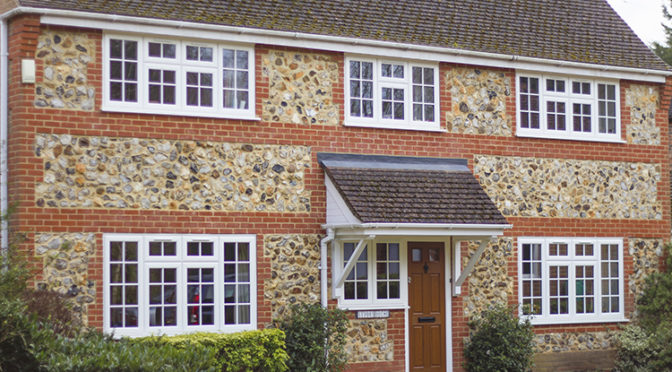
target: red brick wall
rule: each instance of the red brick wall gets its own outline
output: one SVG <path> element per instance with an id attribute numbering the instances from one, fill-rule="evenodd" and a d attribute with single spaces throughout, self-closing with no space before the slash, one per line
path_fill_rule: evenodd
<path id="1" fill-rule="evenodd" d="M 39 16 L 23 15 L 10 21 L 10 98 L 9 195 L 11 203 L 17 203 L 18 208 L 11 221 L 12 229 L 26 233 L 28 238 L 22 247 L 30 252 L 34 247 L 33 237 L 36 232 L 96 232 L 98 250 L 90 262 L 89 277 L 96 282 L 98 296 L 88 312 L 91 325 L 102 328 L 102 233 L 158 233 L 257 234 L 258 250 L 258 323 L 270 322 L 271 306 L 263 297 L 263 282 L 270 277 L 269 259 L 263 257 L 262 243 L 264 234 L 324 234 L 320 225 L 325 222 L 326 204 L 323 175 L 316 161 L 317 152 L 334 152 L 456 158 L 468 159 L 471 168 L 474 154 L 659 163 L 663 175 L 669 174 L 667 110 L 672 93 L 672 78 L 661 91 L 662 102 L 657 118 L 662 144 L 654 146 L 475 135 L 314 125 L 310 126 L 285 123 L 101 112 L 101 31 L 82 30 L 98 42 L 97 57 L 88 67 L 90 83 L 96 86 L 96 109 L 91 112 L 34 107 L 34 85 L 20 83 L 20 62 L 22 58 L 34 58 L 37 38 L 40 31 Z M 125 210 L 80 209 L 36 207 L 34 186 L 43 178 L 43 163 L 34 153 L 35 133 L 217 141 L 222 142 L 297 145 L 312 147 L 313 166 L 306 170 L 306 186 L 311 192 L 311 211 L 306 213 L 250 213 L 211 211 Z M 668 239 L 670 228 L 670 179 L 664 176 L 658 185 L 658 198 L 663 201 L 663 220 L 623 220 L 551 218 L 508 218 L 514 228 L 506 232 L 505 236 L 624 236 L 624 247 L 628 246 L 627 237 L 635 236 Z M 389 336 L 394 338 L 395 361 L 390 363 L 367 363 L 350 367 L 351 371 L 392 371 L 404 369 L 404 319 L 402 311 L 392 311 L 388 324 Z M 468 335 L 467 320 L 464 316 L 462 297 L 453 297 L 452 302 L 454 368 L 460 371 L 462 362 L 462 339 Z M 256 49 L 256 113 L 261 117 L 261 103 L 268 95 L 268 82 L 261 72 L 261 57 L 270 46 L 258 45 Z M 603 331 L 603 324 L 536 327 L 536 332 Z M 507 101 L 507 114 L 515 118 L 515 71 L 504 68 L 513 89 Z M 633 82 L 621 81 L 621 118 L 623 137 L 630 118 L 625 105 L 625 90 Z M 334 86 L 334 103 L 340 106 L 341 122 L 344 115 L 343 83 Z M 441 111 L 450 109 L 450 93 L 441 88 Z M 508 266 L 510 277 L 516 277 L 518 259 L 514 254 Z M 626 279 L 632 271 L 632 259 L 626 255 L 624 263 Z M 632 310 L 634 300 L 626 290 L 626 313 Z M 455 65 L 441 63 L 440 76 Z M 517 281 L 509 304 L 516 304 L 517 299 Z M 343 54 L 334 53 L 340 64 L 342 75 Z M 36 262 L 37 281 L 42 267 Z M 38 80 L 43 69 L 37 64 Z M 469 293 L 466 284 L 462 293 Z"/>

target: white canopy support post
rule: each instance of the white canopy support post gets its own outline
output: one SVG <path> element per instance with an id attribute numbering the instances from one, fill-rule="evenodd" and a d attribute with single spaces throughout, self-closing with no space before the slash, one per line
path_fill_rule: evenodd
<path id="1" fill-rule="evenodd" d="M 334 289 L 339 288 L 343 285 L 345 278 L 349 275 L 357 261 L 358 258 L 366 246 L 366 242 L 370 240 L 374 239 L 374 236 L 369 236 L 368 238 L 364 238 L 360 240 L 355 249 L 344 268 L 342 273 L 338 278 L 334 287 Z"/>
<path id="2" fill-rule="evenodd" d="M 485 238 L 481 240 L 478 249 L 473 253 L 468 262 L 466 266 L 462 271 L 458 279 L 456 280 L 454 285 L 457 287 L 461 286 L 462 284 L 470 274 L 487 246 L 495 237 Z"/>

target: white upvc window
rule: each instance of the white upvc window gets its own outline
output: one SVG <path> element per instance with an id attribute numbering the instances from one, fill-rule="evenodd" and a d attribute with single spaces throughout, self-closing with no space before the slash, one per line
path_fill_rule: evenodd
<path id="1" fill-rule="evenodd" d="M 346 58 L 345 67 L 346 125 L 368 127 L 400 129 L 425 130 L 439 130 L 439 91 L 438 64 L 431 64 L 350 56 Z"/>
<path id="2" fill-rule="evenodd" d="M 519 298 L 521 305 L 521 316 L 530 316 L 532 324 L 552 324 L 621 321 L 625 320 L 624 309 L 623 239 L 613 238 L 519 238 Z"/>
<path id="3" fill-rule="evenodd" d="M 213 235 L 105 234 L 103 238 L 104 244 L 104 331 L 119 336 L 145 336 L 155 334 L 175 334 L 199 331 L 232 332 L 256 329 L 256 239 L 254 235 Z"/>
<path id="4" fill-rule="evenodd" d="M 402 284 L 402 278 L 406 278 L 406 267 L 405 263 L 406 251 L 405 245 L 397 241 L 385 240 L 372 241 L 365 247 L 357 259 L 350 273 L 345 279 L 342 287 L 336 289 L 336 295 L 339 300 L 339 307 L 350 309 L 401 308 L 406 303 L 407 293 L 407 286 Z M 357 241 L 345 241 L 338 243 L 335 254 L 337 269 L 334 274 L 338 277 L 356 249 Z"/>
<path id="5" fill-rule="evenodd" d="M 604 81 L 573 77 L 545 75 L 540 75 L 532 73 L 518 73 L 517 78 L 517 135 L 525 137 L 532 137 L 617 142 L 621 141 L 619 85 L 617 81 Z"/>
<path id="6" fill-rule="evenodd" d="M 164 39 L 106 34 L 103 43 L 103 110 L 111 111 L 177 115 L 251 119 L 255 117 L 254 106 L 254 51 L 251 47 L 177 39 Z"/>

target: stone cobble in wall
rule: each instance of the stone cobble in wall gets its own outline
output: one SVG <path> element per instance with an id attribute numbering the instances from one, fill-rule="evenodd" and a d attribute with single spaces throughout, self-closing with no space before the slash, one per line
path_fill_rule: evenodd
<path id="1" fill-rule="evenodd" d="M 661 258 L 663 254 L 663 243 L 662 239 L 653 239 L 629 238 L 629 255 L 632 257 L 633 267 L 632 273 L 628 275 L 627 282 L 630 292 L 634 297 L 635 301 L 642 294 L 646 277 L 652 273 L 658 271 Z"/>
<path id="2" fill-rule="evenodd" d="M 180 141 L 153 139 L 97 137 L 37 134 L 35 152 L 44 163 L 44 177 L 36 186 L 36 205 L 49 207 L 126 209 L 305 212 L 310 210 L 310 192 L 305 189 L 305 171 L 311 165 L 310 148 L 301 146 L 263 145 L 198 141 Z"/>
<path id="3" fill-rule="evenodd" d="M 88 278 L 89 259 L 95 252 L 96 241 L 94 233 L 37 233 L 35 237 L 35 255 L 43 259 L 43 273 L 42 280 L 37 283 L 38 288 L 50 290 L 69 296 L 73 305 L 73 313 L 79 317 L 83 324 L 87 324 L 87 306 L 94 302 L 96 295 L 95 282 Z"/>
<path id="4" fill-rule="evenodd" d="M 315 303 L 320 301 L 320 273 L 319 269 L 320 261 L 319 236 L 312 234 L 306 235 L 264 235 L 264 257 L 270 259 L 271 278 L 264 282 L 264 296 L 266 300 L 270 301 L 272 317 L 274 319 L 282 317 L 289 306 L 296 303 Z"/>
<path id="5" fill-rule="evenodd" d="M 554 333 L 535 335 L 534 341 L 535 347 L 535 352 L 540 353 L 567 352 L 611 349 L 615 347 L 614 338 L 616 333 L 604 331 L 605 332 L 579 332 L 573 333 L 569 332 L 561 333 Z"/>
<path id="6" fill-rule="evenodd" d="M 95 58 L 95 42 L 89 39 L 86 34 L 61 31 L 56 31 L 45 29 L 38 38 L 35 58 L 40 61 L 43 68 L 42 79 L 36 82 L 34 106 L 39 107 L 48 107 L 62 109 L 70 109 L 90 111 L 94 109 L 95 89 L 94 85 L 90 84 L 87 76 L 88 66 Z"/>
<path id="7" fill-rule="evenodd" d="M 469 318 L 477 316 L 483 311 L 496 304 L 507 305 L 509 296 L 513 296 L 514 278 L 507 273 L 508 263 L 511 259 L 513 254 L 513 240 L 509 237 L 504 237 L 489 243 L 468 279 L 468 293 L 463 295 L 464 303 L 464 315 Z M 462 256 L 462 267 L 466 266 L 471 256 L 478 248 L 480 243 L 474 241 L 469 243 L 468 255 Z"/>
<path id="8" fill-rule="evenodd" d="M 638 219 L 662 220 L 662 205 L 657 196 L 657 185 L 661 178 L 660 165 L 641 163 L 512 157 L 475 155 L 474 160 L 474 172 L 479 178 L 480 183 L 486 192 L 505 216 L 534 217 Z"/>
<path id="9" fill-rule="evenodd" d="M 626 134 L 627 142 L 632 144 L 655 145 L 660 145 L 660 130 L 656 123 L 655 115 L 659 104 L 659 96 L 658 89 L 651 86 L 639 85 L 633 85 L 626 89 L 626 105 L 629 109 L 630 113 L 631 123 L 626 126 Z"/>
<path id="10" fill-rule="evenodd" d="M 309 125 L 338 125 L 340 120 L 339 115 L 339 105 L 334 102 L 334 86 L 340 78 L 338 64 L 333 57 L 326 55 L 272 50 L 268 54 L 262 55 L 262 75 L 269 80 L 269 87 L 268 98 L 263 100 L 262 107 L 262 121 L 284 122 Z"/>
<path id="11" fill-rule="evenodd" d="M 503 72 L 469 68 L 453 68 L 445 74 L 446 90 L 451 94 L 451 107 L 445 117 L 448 131 L 454 133 L 476 134 L 496 136 L 512 136 L 512 119 L 506 112 L 506 100 L 511 94 L 510 80 Z"/>
<path id="12" fill-rule="evenodd" d="M 349 358 L 348 363 L 376 362 L 389 361 L 394 361 L 394 345 L 392 340 L 388 338 L 388 328 L 386 319 L 351 319 L 347 333 L 346 331 L 347 339 L 345 350 Z"/>

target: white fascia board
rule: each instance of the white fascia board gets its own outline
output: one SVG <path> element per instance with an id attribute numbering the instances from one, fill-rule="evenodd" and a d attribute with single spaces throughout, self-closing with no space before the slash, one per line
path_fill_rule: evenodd
<path id="1" fill-rule="evenodd" d="M 510 229 L 513 225 L 505 225 L 451 224 L 429 224 L 412 223 L 406 224 L 402 223 L 398 224 L 389 223 L 381 224 L 372 224 L 353 225 L 323 225 L 322 228 L 331 228 L 335 230 L 337 236 L 368 236 L 372 235 L 379 236 L 456 236 L 462 239 L 481 239 L 485 236 L 499 236 L 503 235 L 505 229 Z"/>
<path id="2" fill-rule="evenodd" d="M 303 33 L 279 31 L 168 20 L 73 11 L 22 7 L 1 15 L 5 17 L 8 13 L 34 13 L 42 15 L 40 23 L 52 25 L 101 29 L 106 31 L 139 33 L 201 39 L 226 40 L 231 42 L 264 44 L 326 50 L 358 54 L 455 63 L 493 67 L 519 69 L 604 78 L 623 79 L 664 83 L 666 76 L 672 76 L 672 71 L 653 70 L 555 60 L 522 56 L 474 51 L 373 40 Z"/>

